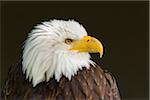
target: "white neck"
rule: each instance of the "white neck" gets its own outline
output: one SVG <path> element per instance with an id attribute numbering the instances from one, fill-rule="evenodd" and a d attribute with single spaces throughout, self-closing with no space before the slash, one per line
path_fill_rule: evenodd
<path id="1" fill-rule="evenodd" d="M 63 75 L 69 79 L 70 80 L 72 79 L 70 78 L 77 74 L 77 71 L 82 70 L 83 67 L 89 68 L 91 63 L 93 66 L 94 62 L 91 60 L 90 59 L 90 55 L 87 53 L 78 53 L 66 52 L 68 53 L 57 51 L 50 51 L 52 52 L 46 51 L 48 52 L 42 53 L 42 52 L 37 55 L 39 56 L 37 56 L 34 54 L 29 53 L 29 56 L 26 58 L 24 59 L 28 59 L 30 60 L 29 63 L 28 63 L 25 61 L 23 61 L 23 71 L 25 72 L 26 69 L 26 78 L 30 77 L 29 78 L 29 82 L 32 79 L 33 86 L 35 86 L 39 83 L 46 80 L 47 81 L 48 81 L 54 76 L 57 81 L 59 81 L 62 76 Z M 26 64 L 27 64 L 29 65 L 27 67 Z M 34 48 L 33 51 L 34 53 Z M 31 50 L 30 52 L 32 52 Z"/>

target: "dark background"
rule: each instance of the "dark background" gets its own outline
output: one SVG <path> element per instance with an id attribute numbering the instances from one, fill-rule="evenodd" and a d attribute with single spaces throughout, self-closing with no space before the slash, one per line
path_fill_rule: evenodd
<path id="1" fill-rule="evenodd" d="M 142 2 L 143 1 L 129 2 L 109 2 L 111 1 L 103 2 L 101 1 L 97 2 L 93 2 L 87 1 L 89 2 L 1 2 L 1 34 L 1 42 L 2 46 L 1 51 L 2 56 L 1 59 L 1 81 L 0 83 L 2 87 L 7 75 L 8 70 L 11 64 L 17 63 L 21 57 L 21 47 L 26 37 L 28 32 L 33 28 L 33 26 L 42 21 L 48 20 L 52 18 L 61 18 L 65 19 L 72 18 L 78 21 L 84 25 L 90 35 L 94 36 L 101 40 L 105 48 L 105 53 L 103 58 L 99 61 L 99 55 L 96 54 L 92 55 L 95 61 L 104 65 L 103 69 L 107 69 L 112 72 L 117 79 L 122 98 L 125 99 L 138 99 L 143 100 L 148 99 L 148 51 L 148 36 L 149 28 L 148 24 L 149 20 L 148 1 Z"/>

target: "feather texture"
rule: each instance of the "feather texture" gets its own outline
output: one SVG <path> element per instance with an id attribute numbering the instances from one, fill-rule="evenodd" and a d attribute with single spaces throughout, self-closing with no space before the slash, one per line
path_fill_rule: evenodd
<path id="1" fill-rule="evenodd" d="M 7 80 L 3 90 L 2 93 L 2 100 L 120 100 L 120 96 L 119 93 L 115 79 L 111 74 L 110 72 L 104 71 L 97 65 L 96 64 L 94 68 L 91 64 L 89 69 L 84 68 L 81 70 L 77 71 L 77 74 L 73 76 L 71 80 L 70 81 L 64 76 L 62 76 L 59 82 L 56 81 L 54 77 L 53 77 L 47 82 L 45 81 L 40 83 L 35 87 L 33 87 L 31 82 L 28 81 L 22 71 L 22 64 L 20 63 L 16 66 L 12 66 L 10 71 L 9 73 L 8 80 Z"/>

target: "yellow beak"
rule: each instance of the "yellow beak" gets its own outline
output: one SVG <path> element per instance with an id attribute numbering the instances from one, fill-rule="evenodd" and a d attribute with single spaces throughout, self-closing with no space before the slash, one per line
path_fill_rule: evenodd
<path id="1" fill-rule="evenodd" d="M 97 39 L 93 37 L 89 36 L 85 36 L 80 40 L 72 42 L 70 50 L 72 50 L 80 52 L 84 52 L 95 53 L 100 53 L 100 59 L 102 57 L 103 53 L 103 47 L 101 42 Z"/>

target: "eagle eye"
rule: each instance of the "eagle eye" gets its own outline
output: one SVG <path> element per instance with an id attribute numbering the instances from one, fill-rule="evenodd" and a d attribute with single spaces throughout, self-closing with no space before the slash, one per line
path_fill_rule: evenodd
<path id="1" fill-rule="evenodd" d="M 69 44 L 73 42 L 73 40 L 69 38 L 66 38 L 65 41 L 66 44 Z"/>

